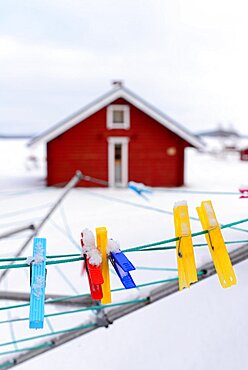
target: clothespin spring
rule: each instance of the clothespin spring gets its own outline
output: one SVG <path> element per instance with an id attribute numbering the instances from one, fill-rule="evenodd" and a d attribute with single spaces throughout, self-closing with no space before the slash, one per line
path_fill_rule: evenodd
<path id="1" fill-rule="evenodd" d="M 35 261 L 34 262 L 34 258 L 31 262 L 30 260 L 30 286 L 31 288 L 32 280 L 32 272 L 33 266 L 32 266 Z M 46 287 L 47 275 L 47 267 L 45 270 L 45 285 Z"/>
<path id="2" fill-rule="evenodd" d="M 181 252 L 181 242 L 182 236 L 179 237 L 178 250 L 178 257 L 180 258 L 184 257 L 183 256 Z"/>
<path id="3" fill-rule="evenodd" d="M 185 235 L 183 235 L 179 237 L 178 244 L 178 257 L 180 258 L 184 257 L 183 256 L 181 249 L 181 244 L 182 238 L 191 236 L 188 234 Z"/>
<path id="4" fill-rule="evenodd" d="M 213 249 L 213 252 L 215 248 L 213 244 L 210 232 L 211 231 L 217 228 L 217 226 L 215 226 L 207 230 L 207 232 L 209 239 L 212 251 Z"/>

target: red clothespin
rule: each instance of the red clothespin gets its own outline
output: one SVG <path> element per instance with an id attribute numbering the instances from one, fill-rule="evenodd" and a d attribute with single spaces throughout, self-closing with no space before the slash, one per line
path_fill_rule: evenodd
<path id="1" fill-rule="evenodd" d="M 248 198 L 248 185 L 242 185 L 241 187 L 240 185 L 239 191 L 242 195 L 241 194 L 240 199 Z"/>
<path id="2" fill-rule="evenodd" d="M 101 284 L 102 285 L 104 281 L 103 276 L 101 270 L 102 257 L 99 251 L 95 245 L 94 235 L 90 230 L 86 229 L 81 233 L 82 238 L 81 243 L 85 260 L 85 265 L 89 283 L 90 288 L 91 296 L 93 300 L 101 300 L 103 296 Z"/>

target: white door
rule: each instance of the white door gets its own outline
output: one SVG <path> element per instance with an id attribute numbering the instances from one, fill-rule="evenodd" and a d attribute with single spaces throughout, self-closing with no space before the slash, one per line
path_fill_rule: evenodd
<path id="1" fill-rule="evenodd" d="M 108 174 L 109 182 L 110 186 L 124 187 L 127 186 L 128 180 L 128 146 L 129 138 L 125 137 L 109 137 L 108 140 Z"/>

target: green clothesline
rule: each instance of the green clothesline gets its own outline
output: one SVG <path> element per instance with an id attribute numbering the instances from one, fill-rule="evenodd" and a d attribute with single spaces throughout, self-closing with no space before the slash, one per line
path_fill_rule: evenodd
<path id="1" fill-rule="evenodd" d="M 82 255 L 78 253 L 76 254 L 71 254 L 53 255 L 47 255 L 46 258 L 49 259 L 62 258 L 79 257 Z M 6 258 L 0 258 L 0 262 L 4 262 L 17 261 L 23 261 L 27 260 L 27 257 L 10 257 Z"/>
<path id="2" fill-rule="evenodd" d="M 175 237 L 170 239 L 160 241 L 158 242 L 147 244 L 123 250 L 123 252 L 132 251 L 136 251 L 145 249 L 151 247 L 166 244 L 180 240 L 179 239 L 179 237 Z M 238 224 L 248 222 L 248 218 L 222 225 L 220 228 L 222 229 L 229 228 Z M 194 237 L 206 234 L 208 233 L 208 230 L 204 230 L 194 233 L 192 233 L 191 236 Z"/>
<path id="3" fill-rule="evenodd" d="M 46 265 L 52 265 L 68 263 L 73 262 L 83 261 L 84 259 L 85 258 L 81 256 L 81 257 L 74 258 L 61 260 L 49 261 L 46 262 Z M 0 270 L 4 270 L 11 269 L 21 268 L 30 267 L 30 265 L 26 263 L 22 264 L 16 264 L 4 265 L 0 265 Z"/>
<path id="4" fill-rule="evenodd" d="M 150 251 L 166 249 L 175 249 L 175 246 L 156 247 L 158 246 L 171 243 L 180 239 L 177 237 L 157 242 L 143 245 L 136 247 L 130 248 L 123 251 L 125 252 L 144 251 L 142 250 Z M 87 307 L 80 309 L 49 314 L 45 315 L 46 318 L 69 314 L 77 313 L 85 311 L 102 309 L 107 307 L 111 307 L 115 306 L 140 302 L 144 302 L 145 299 L 141 300 L 136 300 L 117 303 L 112 304 L 104 306 L 97 306 Z M 81 255 L 75 254 L 71 254 L 69 255 L 48 256 L 47 265 L 53 265 L 74 262 L 80 261 L 85 259 Z M 0 346 L 4 346 L 11 345 L 18 343 L 43 337 L 51 335 L 59 334 L 63 332 L 67 332 L 70 330 L 76 330 L 73 328 L 65 331 L 53 332 L 36 337 L 26 338 L 21 339 L 10 342 L 0 344 Z M 179 280 L 176 276 L 175 278 L 168 279 L 141 284 L 136 287 L 139 288 L 151 285 L 164 283 L 166 282 Z M 0 269 L 5 269 L 29 267 L 30 265 L 26 263 L 21 264 L 11 265 L 0 265 Z M 245 219 L 223 225 L 220 225 L 222 229 L 228 228 L 248 221 L 248 219 Z M 6 320 L 0 322 L 0 324 L 10 323 L 29 320 L 28 316 L 23 318 Z M 25 260 L 24 256 L 19 258 L 6 258 L 0 259 L 1 262 L 16 261 L 23 261 Z M 0 310 L 15 308 L 20 307 L 29 306 L 29 302 L 28 304 L 4 307 L 0 308 Z M 237 240 L 225 242 L 228 244 L 247 243 L 247 240 Z M 209 231 L 203 230 L 192 234 L 192 238 L 193 237 L 205 234 Z M 49 300 L 45 303 L 52 303 L 57 301 L 55 300 L 65 300 L 69 298 L 67 297 L 63 298 Z M 15 353 L 15 351 L 23 351 L 19 349 L 15 349 L 14 351 L 9 351 L 8 353 Z M 194 246 L 199 247 L 207 245 L 206 244 L 197 244 Z M 124 290 L 124 288 L 117 288 L 112 291 L 117 291 Z M 2 355 L 8 352 L 3 352 Z M 143 267 L 144 269 L 148 268 Z M 203 272 L 198 273 L 202 274 Z"/>
<path id="5" fill-rule="evenodd" d="M 68 258 L 75 257 L 75 259 L 71 260 L 72 259 L 67 260 L 52 262 L 54 263 L 47 261 L 47 265 L 59 263 L 74 262 L 79 261 L 84 259 L 81 254 L 77 253 L 75 254 L 71 254 L 53 255 L 49 255 L 46 257 L 47 259 Z M 171 249 L 176 249 L 175 245 L 171 246 L 169 246 L 157 248 L 153 248 L 142 250 L 144 249 L 136 249 L 140 247 L 135 247 L 123 250 L 126 254 L 128 252 L 151 251 Z M 11 262 L 26 261 L 27 257 L 10 257 L 6 258 L 0 258 L 0 262 Z M 225 244 L 229 245 L 236 244 L 248 243 L 248 239 L 244 239 L 244 240 L 225 241 Z M 204 247 L 208 245 L 207 243 L 202 243 L 198 244 L 194 244 L 193 247 Z M 28 267 L 28 265 L 24 264 L 23 264 L 19 267 Z M 166 244 L 166 241 L 164 241 L 164 244 Z M 142 246 L 143 248 L 146 246 Z M 7 266 L 9 265 L 5 265 L 3 266 Z M 1 270 L 1 265 L 0 268 Z"/>
<path id="6" fill-rule="evenodd" d="M 8 361 L 0 365 L 0 369 L 3 369 L 14 364 L 15 363 L 14 359 L 13 361 Z M 9 354 L 17 352 L 16 351 L 17 350 L 11 351 L 10 351 L 2 354 L 7 354 L 5 355 Z"/>
<path id="7" fill-rule="evenodd" d="M 167 271 L 176 272 L 179 270 L 176 268 L 169 268 L 157 267 L 141 266 L 135 266 L 136 270 L 140 270 L 155 271 L 164 271 L 169 272 Z"/>
<path id="8" fill-rule="evenodd" d="M 17 340 L 16 343 L 20 343 L 36 339 L 39 339 L 51 336 L 53 336 L 61 334 L 79 330 L 97 326 L 97 324 L 95 323 L 91 323 L 89 324 L 83 325 L 67 329 L 59 330 L 61 331 L 56 331 L 52 333 L 41 334 L 41 335 L 24 338 Z M 9 346 L 7 345 L 12 345 L 12 342 L 6 342 L 1 344 L 0 343 L 0 347 Z M 1 353 L 0 351 L 0 355 L 3 355 L 7 353 Z M 13 351 L 12 353 L 14 353 Z"/>
<path id="9" fill-rule="evenodd" d="M 142 299 L 138 299 L 134 300 L 126 301 L 104 305 L 97 305 L 89 307 L 85 307 L 80 309 L 63 311 L 44 315 L 45 318 L 54 317 L 68 314 L 72 314 L 81 312 L 90 311 L 96 311 L 101 310 L 105 308 L 107 308 L 125 305 L 135 303 L 144 302 L 148 299 L 146 298 Z M 24 318 L 19 318 L 11 319 L 0 321 L 0 325 L 3 324 L 16 322 L 27 321 L 29 320 L 29 317 L 22 317 Z"/>
<path id="10" fill-rule="evenodd" d="M 175 237 L 169 239 L 143 245 L 135 247 L 133 247 L 123 250 L 123 252 L 129 252 L 140 251 L 146 249 L 150 247 L 154 247 L 165 244 L 168 244 L 179 240 L 179 237 Z M 49 256 L 46 258 L 51 259 L 69 257 L 76 256 L 78 257 L 68 259 L 51 261 L 47 261 L 47 265 L 59 264 L 64 263 L 76 262 L 84 259 L 85 258 L 78 254 L 70 254 L 68 255 Z M 248 218 L 226 224 L 221 226 L 221 229 L 229 228 L 236 225 L 243 223 L 248 222 Z M 17 264 L 15 265 L 0 265 L 0 269 L 8 269 L 28 267 L 30 266 L 27 264 Z M 0 259 L 0 262 L 17 261 L 22 261 L 26 259 L 25 257 L 21 257 L 17 258 L 4 258 Z M 199 236 L 208 233 L 208 230 L 204 230 L 191 234 L 192 237 Z M 226 244 L 247 243 L 247 240 L 239 240 L 237 241 L 227 241 Z M 175 249 L 175 246 L 169 246 L 167 247 L 163 247 L 163 249 Z M 193 246 L 200 247 L 208 244 L 197 244 Z M 159 250 L 154 248 L 150 250 Z"/>
<path id="11" fill-rule="evenodd" d="M 158 247 L 152 248 L 136 249 L 136 247 L 125 250 L 124 251 L 125 253 L 132 252 L 143 252 L 167 250 L 171 250 L 176 249 L 176 246 L 174 245 L 172 246 Z M 248 239 L 244 240 L 230 241 L 225 241 L 225 244 L 231 245 L 236 244 L 243 244 L 248 243 Z M 202 243 L 198 244 L 194 244 L 193 247 L 199 248 L 197 247 L 204 247 L 209 245 L 206 243 Z"/>
<path id="12" fill-rule="evenodd" d="M 36 336 L 29 337 L 16 340 L 15 343 L 20 343 L 32 340 L 61 334 L 79 330 L 91 327 L 97 326 L 97 323 L 91 323 L 85 325 L 62 330 L 48 333 Z M 138 300 L 138 299 L 122 302 L 111 304 L 106 305 L 96 306 L 89 308 L 82 309 L 70 311 L 66 311 L 59 313 L 52 314 L 46 315 L 46 317 L 55 316 L 61 315 L 69 313 L 75 313 L 85 311 L 90 309 L 93 310 L 100 310 L 105 308 L 123 305 L 135 303 L 143 302 L 147 301 L 148 298 L 144 298 Z M 37 347 L 38 346 L 35 347 L 19 349 L 5 352 L 0 352 L 0 355 L 5 355 L 18 352 L 25 351 L 38 348 L 44 348 L 39 346 Z M 146 284 L 142 284 L 139 286 L 145 286 L 168 281 L 179 280 L 176 278 L 172 278 L 174 279 L 170 279 L 162 280 L 158 282 L 151 282 Z M 6 342 L 0 344 L 0 347 L 8 346 L 13 344 L 13 342 Z M 44 346 L 49 346 L 50 344 L 45 342 Z M 198 273 L 203 275 L 203 272 Z M 51 342 L 51 347 L 53 344 L 53 342 Z M 29 318 L 23 318 L 26 320 Z M 16 319 L 21 322 L 21 318 L 20 320 Z"/>
<path id="13" fill-rule="evenodd" d="M 60 301 L 64 301 L 74 299 L 86 297 L 88 297 L 91 295 L 88 293 L 83 293 L 85 294 L 74 295 L 51 299 L 47 299 L 44 304 L 50 304 L 55 303 Z M 153 281 L 141 284 L 136 285 L 137 289 L 153 285 L 155 285 L 178 280 L 178 277 L 173 277 L 175 278 L 171 278 L 155 281 Z M 23 303 L 25 304 L 21 304 L 9 306 L 0 307 L 0 311 L 11 309 L 21 308 L 30 306 L 30 304 L 28 303 Z M 116 288 L 111 290 L 112 293 L 127 290 L 123 287 L 119 287 L 121 288 Z M 205 273 L 202 271 L 198 271 L 197 274 L 199 276 L 203 275 Z"/>

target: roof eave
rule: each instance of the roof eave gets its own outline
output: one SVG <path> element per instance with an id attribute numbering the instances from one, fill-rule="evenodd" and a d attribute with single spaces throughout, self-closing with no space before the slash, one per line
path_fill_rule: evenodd
<path id="1" fill-rule="evenodd" d="M 43 141 L 48 142 L 87 118 L 115 100 L 119 98 L 123 98 L 154 119 L 168 129 L 176 134 L 195 148 L 200 149 L 204 149 L 204 144 L 200 139 L 183 128 L 175 121 L 158 110 L 150 104 L 124 87 L 120 87 L 114 89 L 85 107 L 81 110 L 61 121 L 51 129 L 47 130 L 42 134 L 33 138 L 28 144 L 29 147 L 34 146 Z"/>
<path id="2" fill-rule="evenodd" d="M 60 121 L 54 126 L 52 128 L 45 131 L 39 135 L 33 138 L 27 145 L 31 147 L 36 145 L 42 141 L 47 142 L 58 136 L 65 131 L 76 124 L 90 116 L 108 104 L 112 102 L 112 101 L 121 97 L 121 93 L 122 87 L 110 91 L 96 100 L 82 108 L 82 109 Z"/>

